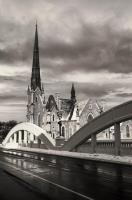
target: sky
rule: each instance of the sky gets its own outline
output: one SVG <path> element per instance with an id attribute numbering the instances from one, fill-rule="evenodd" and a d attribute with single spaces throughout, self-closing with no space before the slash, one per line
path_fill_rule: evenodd
<path id="1" fill-rule="evenodd" d="M 50 94 L 54 94 L 58 92 L 64 97 L 69 99 L 72 81 L 75 85 L 78 102 L 91 98 L 95 98 L 103 104 L 106 110 L 125 101 L 131 100 L 132 94 L 132 0 L 84 0 L 34 0 L 0 0 L 0 120 L 4 121 L 10 120 L 25 121 L 26 119 L 27 87 L 30 82 L 32 63 L 32 56 L 34 39 L 35 25 L 37 19 L 38 26 L 40 53 L 41 79 L 44 84 L 46 97 Z"/>

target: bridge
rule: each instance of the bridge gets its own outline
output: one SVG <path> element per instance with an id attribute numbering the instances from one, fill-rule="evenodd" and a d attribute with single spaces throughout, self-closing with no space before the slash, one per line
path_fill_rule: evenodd
<path id="1" fill-rule="evenodd" d="M 128 101 L 109 110 L 103 113 L 99 116 L 95 118 L 77 131 L 64 145 L 60 145 L 60 148 L 56 147 L 56 145 L 55 141 L 46 131 L 39 127 L 34 124 L 28 123 L 27 122 L 16 125 L 8 134 L 4 141 L 3 142 L 3 147 L 10 148 L 14 148 L 14 147 L 18 148 L 22 146 L 25 147 L 29 147 L 49 149 L 55 149 L 65 151 L 72 151 L 89 153 L 105 153 L 118 155 L 122 155 L 131 154 L 132 145 L 132 141 L 131 140 L 127 141 L 121 141 L 120 132 L 120 123 L 126 121 L 130 119 L 132 119 L 132 101 Z M 110 127 L 114 125 L 114 140 L 112 141 L 97 141 L 96 139 L 96 135 L 100 133 L 102 131 Z M 101 151 L 102 148 L 102 152 Z"/>
<path id="2" fill-rule="evenodd" d="M 89 139 L 90 138 L 91 138 L 91 142 L 92 152 L 95 153 L 96 151 L 96 135 L 100 133 L 102 131 L 112 126 L 114 126 L 114 142 L 108 144 L 112 144 L 115 149 L 115 153 L 116 155 L 120 155 L 121 146 L 120 127 L 120 123 L 128 120 L 132 119 L 132 101 L 128 101 L 109 110 L 103 113 L 99 116 L 95 118 L 91 121 L 88 123 L 73 135 L 65 144 L 62 148 L 62 150 L 73 151 L 80 151 L 83 147 L 83 143 Z M 130 148 L 132 151 L 132 142 L 126 144 L 126 146 Z M 85 151 L 86 152 L 88 151 L 88 147 Z M 106 145 L 105 148 L 110 147 Z"/>
<path id="3" fill-rule="evenodd" d="M 92 200 L 97 199 L 128 199 L 126 200 L 132 199 L 132 175 L 131 171 L 132 167 L 132 163 L 122 161 L 120 155 L 132 155 L 132 141 L 121 141 L 120 132 L 120 123 L 132 119 L 132 101 L 129 101 L 113 108 L 102 114 L 88 123 L 74 134 L 69 140 L 62 145 L 56 147 L 56 141 L 44 130 L 34 124 L 25 122 L 17 125 L 12 129 L 10 131 L 0 147 L 0 173 L 2 177 L 5 172 L 28 185 L 34 192 L 34 189 L 46 199 L 54 199 L 58 200 L 62 198 L 62 194 L 64 200 L 71 199 L 77 199 L 81 200 L 86 199 Z M 114 141 L 98 141 L 96 137 L 98 133 L 114 125 Z M 98 153 L 103 153 L 101 152 L 117 155 L 108 159 L 101 158 Z M 92 157 L 89 153 L 94 153 Z"/>
<path id="4" fill-rule="evenodd" d="M 6 137 L 2 144 L 3 144 L 4 147 L 9 148 L 17 148 L 20 146 L 42 148 L 49 149 L 53 149 L 55 145 L 55 141 L 53 139 L 46 131 L 39 127 L 34 124 L 29 123 L 27 122 L 23 122 L 25 123 L 21 123 L 12 128 Z M 35 143 L 36 139 L 38 141 Z"/>

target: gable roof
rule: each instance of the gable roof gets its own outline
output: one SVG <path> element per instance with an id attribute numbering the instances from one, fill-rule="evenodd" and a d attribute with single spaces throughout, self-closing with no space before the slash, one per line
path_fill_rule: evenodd
<path id="1" fill-rule="evenodd" d="M 55 100 L 53 95 L 50 95 L 47 102 L 46 107 L 46 108 L 48 111 L 52 111 L 54 107 L 55 108 L 56 108 L 57 111 L 58 109 L 58 108 Z"/>
<path id="2" fill-rule="evenodd" d="M 89 98 L 91 99 L 89 99 L 86 101 L 81 102 L 78 104 L 80 116 L 84 111 L 85 113 L 85 110 L 89 110 L 90 111 L 91 110 L 92 112 L 93 109 L 97 111 L 99 113 L 103 112 L 103 108 L 99 102 L 95 99 Z M 91 109 L 90 107 L 91 104 Z"/>

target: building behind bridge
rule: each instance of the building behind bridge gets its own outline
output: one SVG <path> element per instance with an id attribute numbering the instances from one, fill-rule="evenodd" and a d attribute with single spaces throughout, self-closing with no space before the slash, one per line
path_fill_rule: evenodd
<path id="1" fill-rule="evenodd" d="M 40 69 L 39 55 L 39 51 L 38 32 L 36 24 L 35 37 L 33 55 L 32 71 L 31 80 L 30 86 L 28 86 L 27 94 L 28 96 L 27 111 L 27 121 L 35 124 L 43 128 L 47 133 L 51 135 L 51 137 L 59 141 L 59 139 L 64 140 L 68 140 L 79 128 L 83 126 L 90 121 L 95 117 L 99 115 L 103 112 L 103 108 L 98 101 L 94 99 L 90 99 L 86 101 L 80 102 L 77 101 L 75 87 L 72 83 L 70 94 L 70 98 L 66 99 L 67 98 L 61 98 L 59 94 L 53 95 L 51 94 L 46 102 L 44 86 L 41 82 Z M 127 122 L 121 124 L 121 130 L 123 131 L 122 138 L 131 138 L 130 129 L 132 132 L 132 122 Z M 98 135 L 98 139 L 113 139 L 114 135 L 112 128 L 102 132 L 102 133 Z"/>

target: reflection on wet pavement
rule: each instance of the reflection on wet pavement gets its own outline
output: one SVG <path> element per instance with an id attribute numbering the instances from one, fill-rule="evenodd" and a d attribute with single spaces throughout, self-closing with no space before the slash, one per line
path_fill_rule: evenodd
<path id="1" fill-rule="evenodd" d="M 132 190 L 131 192 L 132 184 L 132 167 L 117 165 L 114 164 L 100 163 L 93 161 L 80 162 L 73 160 L 64 160 L 53 158 L 49 158 L 49 163 L 47 157 L 42 160 L 37 160 L 24 158 L 5 156 L 1 158 L 1 159 L 17 167 L 22 169 L 33 173 L 38 175 L 43 178 L 71 189 L 80 193 L 84 195 L 89 196 L 96 199 L 103 199 L 107 200 L 122 199 L 128 200 L 126 199 L 132 199 Z"/>

